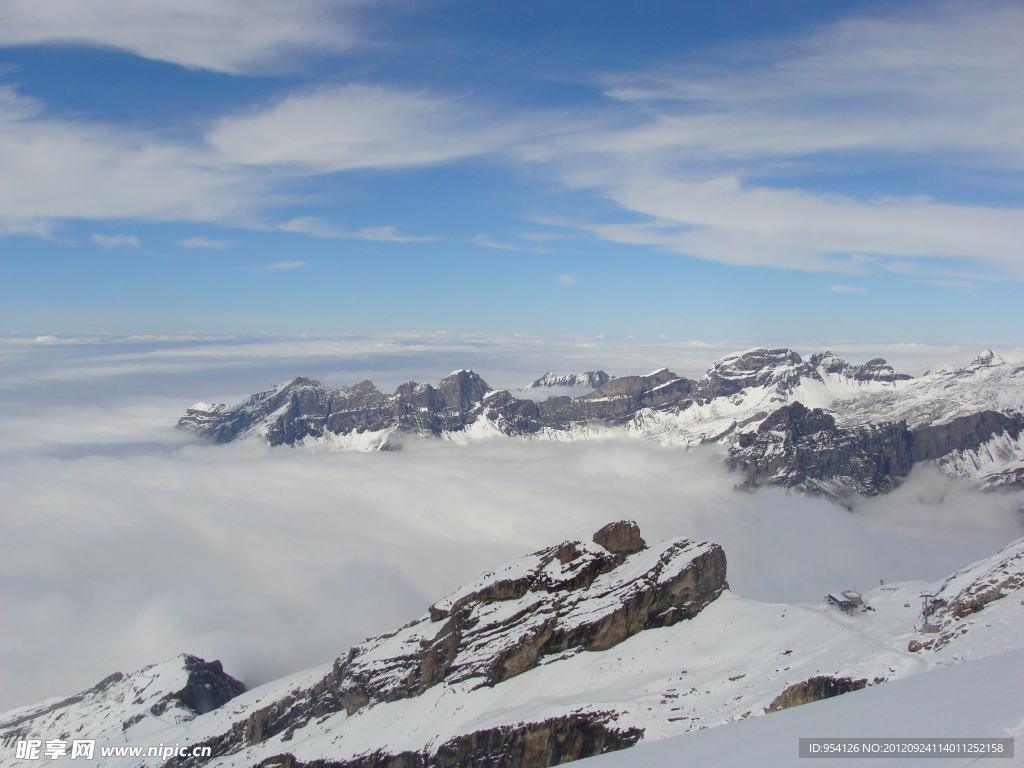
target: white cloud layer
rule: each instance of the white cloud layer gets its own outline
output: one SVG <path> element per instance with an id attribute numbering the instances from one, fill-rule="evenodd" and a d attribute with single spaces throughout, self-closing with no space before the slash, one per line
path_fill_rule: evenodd
<path id="1" fill-rule="evenodd" d="M 287 56 L 312 49 L 337 50 L 352 46 L 358 39 L 345 11 L 365 3 L 348 0 L 292 0 L 286 4 L 267 0 L 220 0 L 211 3 L 200 0 L 137 0 L 127 3 L 110 0 L 53 0 L 43 3 L 26 0 L 4 0 L 0 5 L 0 45 L 14 45 L 67 43 L 119 48 L 146 58 L 176 63 L 185 67 L 235 73 L 263 71 L 282 62 Z"/>
<path id="2" fill-rule="evenodd" d="M 971 492 L 932 471 L 916 472 L 897 494 L 862 504 L 854 515 L 824 502 L 776 493 L 737 493 L 715 450 L 687 452 L 622 440 L 577 445 L 501 440 L 466 447 L 423 443 L 404 453 L 357 454 L 271 449 L 257 442 L 223 446 L 198 445 L 171 427 L 198 391 L 244 390 L 243 356 L 265 371 L 283 360 L 289 367 L 323 349 L 316 340 L 230 347 L 207 338 L 176 349 L 183 363 L 186 351 L 234 364 L 234 368 L 192 367 L 181 377 L 168 376 L 156 340 L 30 344 L 4 350 L 5 366 L 23 374 L 0 402 L 0 492 L 6 511 L 0 519 L 0 595 L 6 614 L 0 629 L 0 709 L 82 689 L 115 670 L 127 671 L 184 651 L 219 659 L 250 685 L 333 657 L 366 635 L 402 625 L 447 591 L 505 560 L 614 519 L 634 517 L 652 542 L 675 534 L 720 541 L 729 556 L 731 585 L 738 593 L 765 600 L 815 601 L 827 590 L 911 578 L 936 578 L 1020 535 L 1021 496 Z M 380 379 L 395 375 L 394 359 L 365 357 L 372 343 L 333 348 L 332 366 Z M 406 353 L 404 369 L 448 366 L 442 355 Z M 110 366 L 99 383 L 81 360 L 99 356 Z M 61 381 L 37 375 L 63 366 Z M 486 346 L 497 359 L 509 351 L 492 343 Z M 562 369 L 548 349 L 545 368 Z"/>
<path id="3" fill-rule="evenodd" d="M 546 371 L 573 373 L 602 369 L 614 375 L 637 374 L 664 367 L 691 378 L 700 378 L 718 358 L 747 348 L 790 346 L 803 355 L 830 350 L 856 364 L 878 357 L 886 358 L 898 371 L 915 375 L 946 365 L 965 365 L 983 351 L 983 346 L 943 346 L 918 343 L 856 343 L 835 339 L 756 339 L 707 340 L 669 337 L 545 337 L 522 334 L 456 334 L 439 331 L 372 335 L 286 335 L 176 334 L 132 336 L 103 335 L 83 337 L 33 336 L 0 338 L 0 388 L 6 400 L 16 402 L 26 397 L 50 398 L 57 391 L 62 401 L 77 402 L 79 390 L 111 397 L 128 396 L 143 386 L 149 395 L 178 395 L 181 408 L 195 401 L 234 402 L 301 374 L 334 386 L 349 385 L 370 377 L 384 391 L 411 379 L 434 383 L 454 369 L 472 368 L 496 388 L 524 387 Z M 995 351 L 1010 362 L 1024 362 L 1024 349 L 999 348 Z"/>

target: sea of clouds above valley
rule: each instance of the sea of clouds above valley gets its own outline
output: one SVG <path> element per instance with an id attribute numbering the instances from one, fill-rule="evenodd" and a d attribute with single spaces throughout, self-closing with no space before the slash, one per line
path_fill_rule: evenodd
<path id="1" fill-rule="evenodd" d="M 187 337 L 1 342 L 0 411 L 0 596 L 6 616 L 0 628 L 0 710 L 81 690 L 117 669 L 126 672 L 183 652 L 224 660 L 227 670 L 251 685 L 333 658 L 367 635 L 395 628 L 422 613 L 428 604 L 481 572 L 512 558 L 617 518 L 635 518 L 650 541 L 678 535 L 718 541 L 727 549 L 731 587 L 742 596 L 775 601 L 815 601 L 828 590 L 885 581 L 938 578 L 1022 535 L 1020 494 L 978 494 L 928 469 L 917 470 L 896 494 L 861 503 L 853 514 L 826 502 L 776 492 L 738 493 L 715 448 L 688 452 L 618 439 L 576 444 L 495 440 L 464 446 L 424 441 L 401 453 L 347 453 L 267 447 L 254 441 L 211 447 L 173 430 L 174 422 L 195 399 L 230 402 L 299 373 L 339 385 L 370 377 L 385 390 L 408 378 L 433 382 L 455 367 L 473 367 L 495 386 L 523 385 L 550 368 L 567 373 L 600 366 L 617 374 L 643 372 L 665 365 L 692 377 L 737 345 L 671 340 L 539 339 L 438 334 L 425 336 L 277 338 Z M 914 374 L 944 362 L 963 363 L 980 350 L 899 345 L 860 349 L 831 345 L 857 363 L 880 354 Z"/>

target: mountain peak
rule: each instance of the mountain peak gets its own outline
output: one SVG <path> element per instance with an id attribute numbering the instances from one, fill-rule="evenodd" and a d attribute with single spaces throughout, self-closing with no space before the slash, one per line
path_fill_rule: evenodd
<path id="1" fill-rule="evenodd" d="M 754 371 L 781 366 L 789 366 L 798 365 L 803 362 L 799 354 L 788 348 L 767 349 L 763 348 L 753 348 L 741 352 L 725 356 L 714 364 L 714 370 L 733 369 L 740 371 Z"/>
<path id="2" fill-rule="evenodd" d="M 1000 366 L 1005 365 L 1005 360 L 991 349 L 986 349 L 971 362 L 969 368 L 983 368 Z"/>
<path id="3" fill-rule="evenodd" d="M 807 364 L 820 373 L 837 374 L 856 381 L 863 382 L 875 381 L 888 383 L 912 379 L 908 374 L 897 373 L 882 357 L 872 359 L 861 365 L 850 364 L 830 351 L 824 353 L 810 355 L 807 360 Z"/>
<path id="4" fill-rule="evenodd" d="M 243 693 L 246 686 L 224 672 L 220 661 L 209 662 L 188 654 L 180 654 L 173 658 L 126 675 L 119 672 L 113 673 L 88 689 L 62 700 L 49 700 L 38 705 L 13 711 L 14 718 L 0 719 L 0 728 L 9 732 L 15 728 L 19 738 L 52 738 L 66 729 L 68 722 L 77 722 L 88 726 L 86 737 L 102 739 L 114 737 L 128 739 L 128 735 L 151 728 L 154 720 L 170 721 L 172 717 L 183 722 L 212 711 Z"/>
<path id="5" fill-rule="evenodd" d="M 630 376 L 623 376 L 609 379 L 606 383 L 593 392 L 584 396 L 584 399 L 627 396 L 637 396 L 669 382 L 680 380 L 679 376 L 665 368 L 661 368 L 646 375 Z"/>

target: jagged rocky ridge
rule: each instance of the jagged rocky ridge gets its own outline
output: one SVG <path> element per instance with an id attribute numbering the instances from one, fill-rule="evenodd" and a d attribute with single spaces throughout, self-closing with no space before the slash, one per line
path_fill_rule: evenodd
<path id="1" fill-rule="evenodd" d="M 425 615 L 395 632 L 369 639 L 338 660 L 244 693 L 216 664 L 185 656 L 129 675 L 116 675 L 65 703 L 51 701 L 0 715 L 0 738 L 8 745 L 27 734 L 45 739 L 76 733 L 108 745 L 177 743 L 210 748 L 211 756 L 170 759 L 102 756 L 91 765 L 179 768 L 198 765 L 333 768 L 424 768 L 470 766 L 538 768 L 823 699 L 958 661 L 1024 646 L 1024 539 L 935 585 L 942 634 L 921 634 L 915 612 L 903 606 L 929 586 L 919 582 L 881 587 L 863 595 L 876 611 L 849 616 L 830 607 L 762 604 L 734 596 L 725 585 L 725 557 L 718 545 L 676 539 L 648 548 L 635 525 L 624 520 L 509 563 L 436 602 Z M 180 703 L 188 686 L 221 690 L 221 706 L 198 715 Z M 10 749 L 0 753 L 0 767 L 18 765 Z M 75 766 L 65 758 L 49 764 Z M 171 709 L 153 706 L 173 699 Z"/>
<path id="2" fill-rule="evenodd" d="M 319 441 L 338 448 L 397 450 L 409 439 L 434 436 L 463 441 L 496 435 L 565 440 L 588 439 L 614 429 L 633 437 L 682 446 L 716 443 L 726 447 L 729 465 L 746 475 L 745 485 L 772 484 L 842 499 L 846 494 L 880 494 L 897 487 L 915 463 L 933 461 L 944 471 L 986 488 L 1024 485 L 1024 420 L 1024 366 L 1010 366 L 989 351 L 963 369 L 944 368 L 916 379 L 896 372 L 881 359 L 854 366 L 827 352 L 803 358 L 789 349 L 755 349 L 722 358 L 700 380 L 690 380 L 663 369 L 645 375 L 610 378 L 591 393 L 576 397 L 554 396 L 537 403 L 491 387 L 477 374 L 463 369 L 443 378 L 437 387 L 408 381 L 388 396 L 369 382 L 333 389 L 300 377 L 234 406 L 195 404 L 177 425 L 219 443 L 257 435 L 272 445 L 299 445 Z"/>

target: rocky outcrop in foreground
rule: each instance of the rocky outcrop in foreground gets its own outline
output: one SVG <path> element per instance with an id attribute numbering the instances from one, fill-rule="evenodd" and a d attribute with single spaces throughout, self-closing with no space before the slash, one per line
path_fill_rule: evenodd
<path id="1" fill-rule="evenodd" d="M 305 762 L 288 753 L 267 758 L 259 763 L 260 768 L 544 768 L 634 746 L 643 737 L 643 730 L 636 728 L 616 728 L 614 713 L 589 713 L 585 715 L 571 715 L 530 723 L 507 725 L 475 732 L 451 739 L 440 746 L 434 754 L 412 751 L 395 754 L 379 751 L 352 759 L 343 760 L 321 759 Z"/>
<path id="2" fill-rule="evenodd" d="M 867 679 L 855 680 L 849 677 L 837 678 L 829 676 L 816 676 L 788 687 L 765 709 L 766 714 L 823 700 L 865 688 L 868 684 Z"/>
<path id="3" fill-rule="evenodd" d="M 483 576 L 429 607 L 427 615 L 391 634 L 374 637 L 352 648 L 320 680 L 252 712 L 226 730 L 203 741 L 217 758 L 279 736 L 284 743 L 312 721 L 340 712 L 372 721 L 372 711 L 382 705 L 425 696 L 438 686 L 465 691 L 493 687 L 547 663 L 589 651 L 603 651 L 646 629 L 666 627 L 695 616 L 727 588 L 725 555 L 719 545 L 676 539 L 648 548 L 635 523 L 624 521 L 606 525 L 591 538 L 566 541 L 512 562 Z M 545 719 L 521 728 L 504 727 L 447 740 L 440 746 L 411 754 L 376 751 L 370 755 L 324 764 L 351 767 L 472 765 L 471 755 L 479 753 L 482 765 L 493 758 L 495 749 L 505 756 L 501 765 L 543 766 L 537 755 L 571 759 L 634 743 L 642 733 L 615 728 L 613 713 L 598 712 Z M 535 755 L 528 762 L 516 762 L 513 755 Z M 171 765 L 198 765 L 192 759 Z"/>

